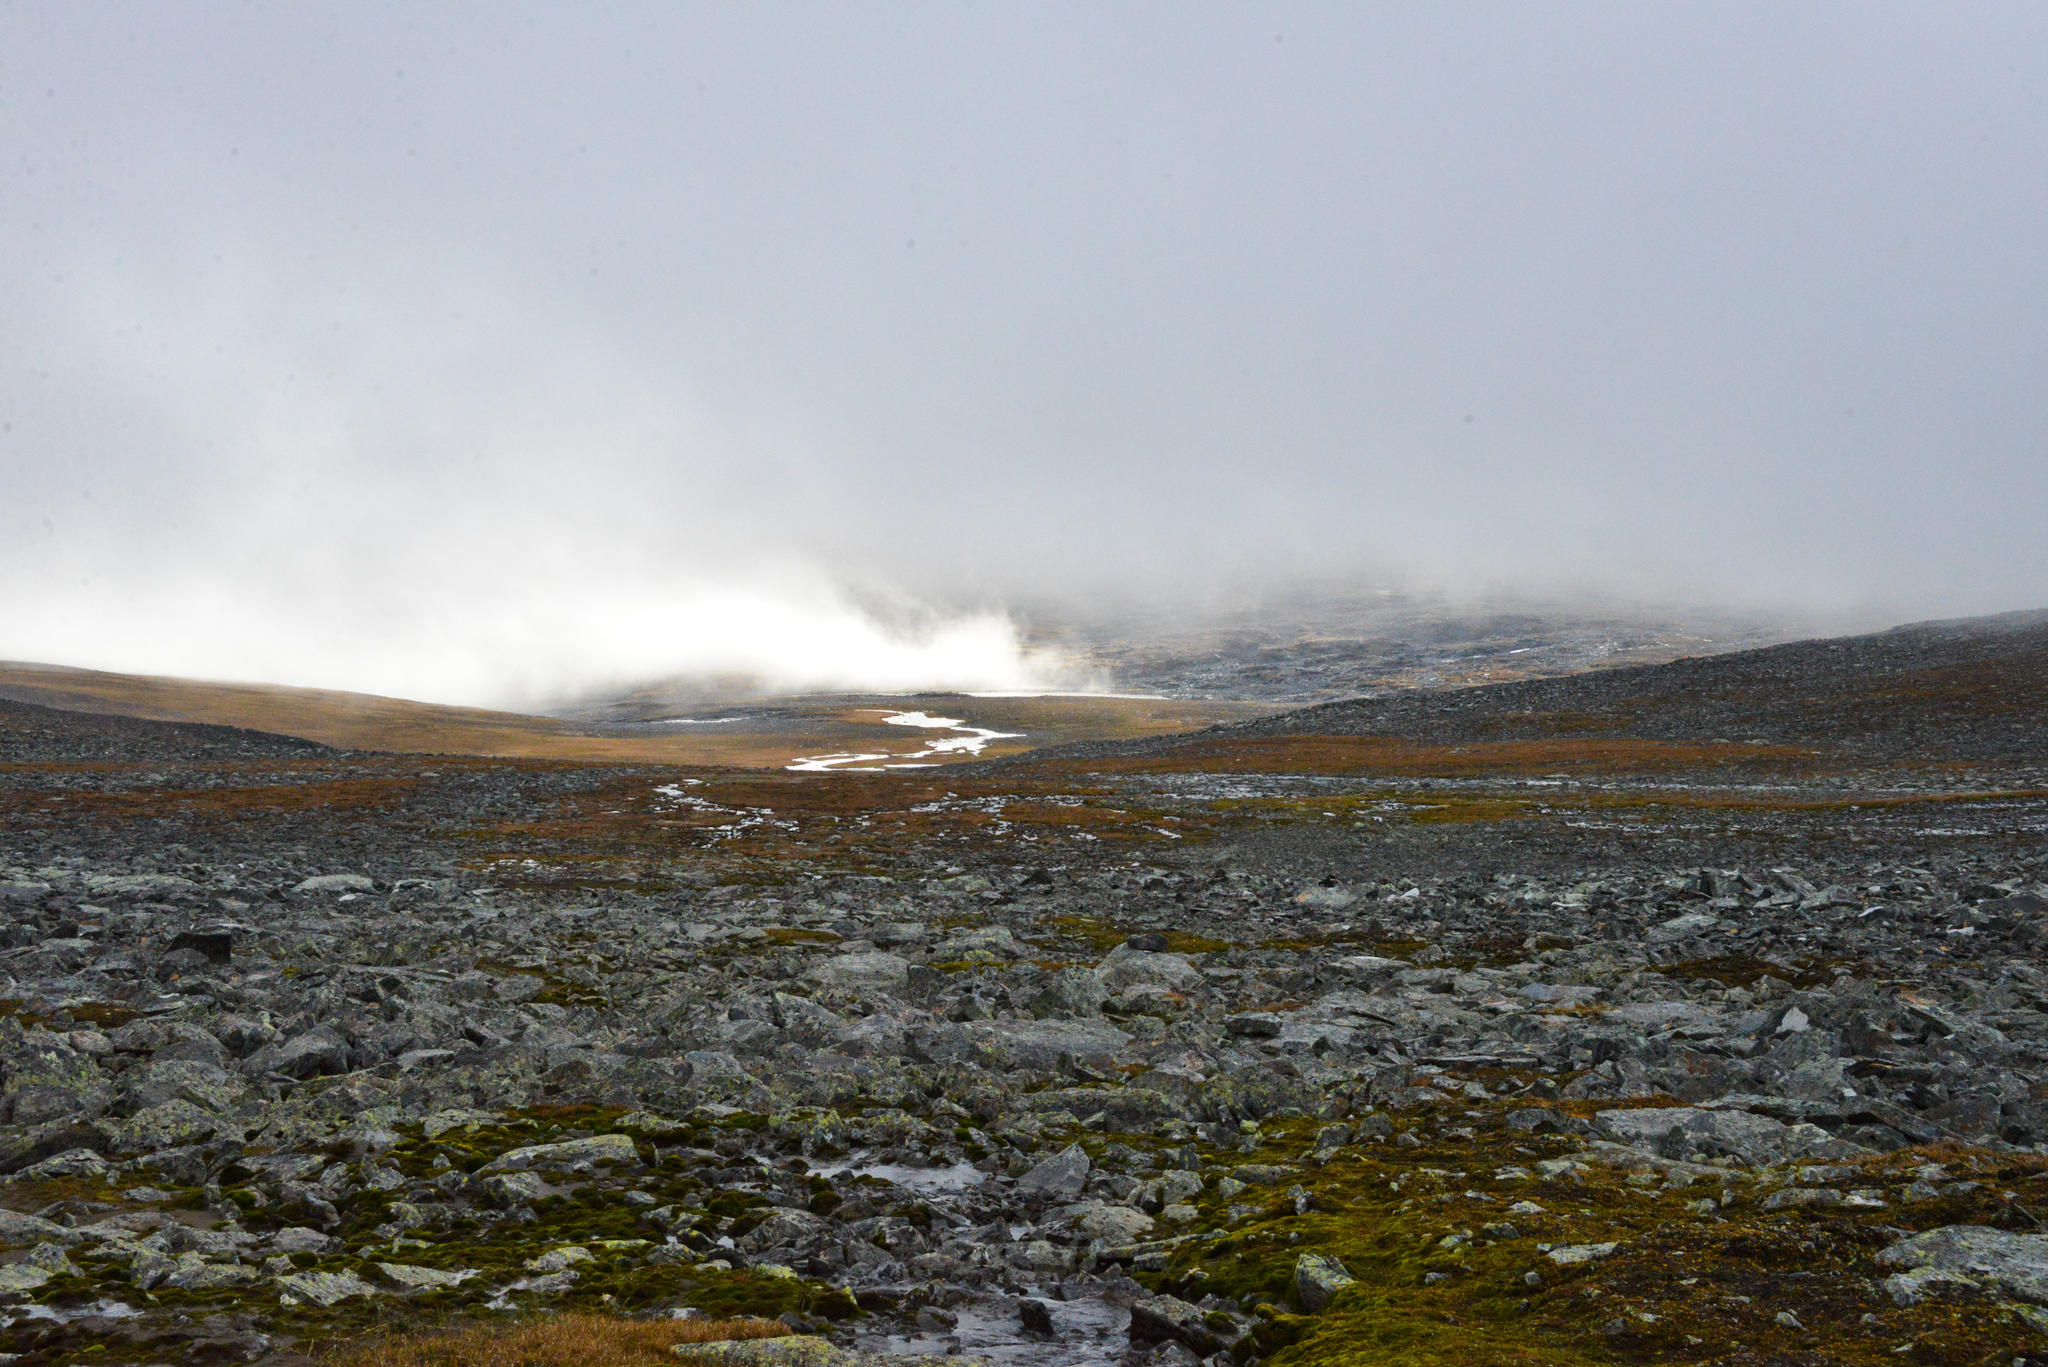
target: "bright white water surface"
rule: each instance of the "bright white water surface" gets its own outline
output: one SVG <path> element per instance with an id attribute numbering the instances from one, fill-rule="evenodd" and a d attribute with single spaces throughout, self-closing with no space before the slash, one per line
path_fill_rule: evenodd
<path id="1" fill-rule="evenodd" d="M 965 1162 L 939 1167 L 914 1167 L 902 1164 L 850 1162 L 838 1164 L 814 1165 L 813 1172 L 830 1177 L 848 1174 L 878 1178 L 908 1190 L 923 1193 L 956 1192 L 978 1185 L 987 1180 L 984 1173 Z"/>
<path id="2" fill-rule="evenodd" d="M 883 770 L 934 767 L 920 762 L 934 756 L 978 755 L 991 741 L 1021 737 L 1024 733 L 1008 733 L 967 724 L 964 719 L 937 717 L 920 711 L 893 712 L 882 710 L 885 724 L 929 730 L 947 730 L 960 734 L 930 739 L 924 749 L 904 755 L 893 755 L 877 752 L 842 752 L 800 758 L 785 767 L 789 770 L 803 772 L 846 771 L 878 772 Z"/>

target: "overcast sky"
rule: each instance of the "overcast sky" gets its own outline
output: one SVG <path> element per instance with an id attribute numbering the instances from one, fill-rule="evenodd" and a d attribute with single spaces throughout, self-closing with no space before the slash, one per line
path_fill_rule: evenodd
<path id="1" fill-rule="evenodd" d="M 2048 6 L 2018 5 L 385 5 L 8 4 L 0 26 L 0 655 L 477 699 L 634 672 L 752 667 L 796 683 L 1016 682 L 1028 673 L 1001 615 L 1016 603 L 1140 601 L 1314 574 L 1452 588 L 1611 592 L 1844 612 L 1873 621 L 2048 604 Z"/>

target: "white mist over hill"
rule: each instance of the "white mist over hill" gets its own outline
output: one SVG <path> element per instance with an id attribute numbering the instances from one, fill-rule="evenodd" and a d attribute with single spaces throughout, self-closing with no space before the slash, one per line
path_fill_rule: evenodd
<path id="1" fill-rule="evenodd" d="M 341 686 L 495 703 L 653 675 L 750 673 L 783 687 L 1028 687 L 1059 672 L 1020 644 L 1006 608 L 1162 620 L 1165 609 L 1291 582 L 1694 603 L 1875 623 L 2048 602 L 2048 410 L 2038 401 L 2048 299 L 2048 8 L 2003 2 L 1949 10 L 1832 5 L 1609 8 L 1562 18 L 1539 6 L 704 7 L 633 3 L 506 12 L 490 5 L 84 6 L 29 1 L 0 9 L 0 657 Z"/>
<path id="2" fill-rule="evenodd" d="M 999 612 L 946 613 L 900 605 L 896 613 L 877 613 L 825 578 L 785 573 L 774 587 L 676 581 L 663 585 L 592 585 L 584 592 L 510 584 L 473 599 L 430 588 L 402 603 L 343 605 L 308 614 L 305 593 L 264 585 L 223 592 L 218 585 L 170 580 L 133 584 L 84 612 L 75 601 L 47 598 L 12 610 L 6 638 L 12 657 L 123 671 L 331 688 L 450 703 L 532 708 L 591 690 L 680 676 L 727 680 L 730 687 L 767 692 L 1041 689 L 1075 683 L 1057 661 L 1026 651 L 1011 620 Z"/>

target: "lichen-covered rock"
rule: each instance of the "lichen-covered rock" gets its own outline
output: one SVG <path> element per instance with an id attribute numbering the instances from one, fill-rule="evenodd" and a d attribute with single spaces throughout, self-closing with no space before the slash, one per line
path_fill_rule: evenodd
<path id="1" fill-rule="evenodd" d="M 638 1162 L 638 1153 L 632 1137 L 620 1134 L 606 1134 L 554 1143 L 515 1148 L 491 1160 L 481 1169 L 485 1173 L 533 1171 L 585 1172 L 600 1166 L 632 1164 Z"/>
<path id="2" fill-rule="evenodd" d="M 907 982 L 910 968 L 909 962 L 896 954 L 877 952 L 841 954 L 827 959 L 808 970 L 807 975 L 825 987 L 844 992 L 894 993 L 901 990 Z"/>
<path id="3" fill-rule="evenodd" d="M 1077 1144 L 1070 1144 L 1059 1152 L 1032 1167 L 1016 1184 L 1016 1192 L 1021 1197 L 1046 1201 L 1070 1201 L 1079 1196 L 1086 1184 L 1092 1165 L 1085 1151 Z"/>
<path id="4" fill-rule="evenodd" d="M 1614 1142 L 1661 1151 L 1675 1158 L 1692 1151 L 1732 1155 L 1752 1164 L 1782 1162 L 1795 1158 L 1844 1157 L 1867 1151 L 1861 1147 L 1837 1138 L 1818 1126 L 1804 1123 L 1789 1124 L 1743 1110 L 1708 1110 L 1690 1107 L 1649 1107 L 1637 1109 L 1599 1111 L 1593 1120 L 1597 1131 Z"/>
<path id="5" fill-rule="evenodd" d="M 1225 1332 L 1207 1312 L 1184 1300 L 1171 1296 L 1157 1295 L 1136 1297 L 1130 1305 L 1129 1338 L 1137 1344 L 1169 1342 L 1178 1343 L 1203 1357 L 1226 1349 L 1239 1335 Z"/>
<path id="6" fill-rule="evenodd" d="M 1134 985 L 1154 985 L 1181 992 L 1199 988 L 1205 979 L 1186 954 L 1139 950 L 1126 943 L 1111 951 L 1101 962 L 1098 971 L 1105 988 L 1112 993 Z"/>
<path id="7" fill-rule="evenodd" d="M 1894 1278 L 1900 1288 L 1887 1287 L 1896 1300 L 1908 1305 L 1936 1281 L 1935 1273 L 1943 1280 L 1964 1279 L 2036 1305 L 2048 1305 L 2048 1235 L 2017 1234 L 1987 1226 L 1945 1226 L 1902 1239 L 1879 1252 L 1876 1260 L 1881 1267 L 1906 1269 L 1907 1276 Z"/>
<path id="8" fill-rule="evenodd" d="M 294 891 L 306 894 L 338 894 L 351 892 L 366 893 L 374 891 L 375 883 L 373 878 L 353 872 L 308 877 L 295 886 Z"/>
<path id="9" fill-rule="evenodd" d="M 967 1023 L 957 1027 L 972 1043 L 975 1053 L 989 1066 L 1005 1070 L 1024 1069 L 1050 1072 L 1058 1067 L 1062 1058 L 1076 1061 L 1113 1060 L 1130 1042 L 1132 1035 L 1105 1022 L 1088 1020 L 1003 1020 Z"/>
<path id="10" fill-rule="evenodd" d="M 1321 1313 L 1336 1295 L 1357 1284 L 1357 1279 L 1352 1276 L 1341 1261 L 1320 1254 L 1304 1253 L 1297 1259 L 1294 1275 L 1295 1297 L 1305 1311 Z"/>
<path id="11" fill-rule="evenodd" d="M 350 1271 L 336 1272 L 307 1271 L 280 1276 L 275 1280 L 280 1295 L 304 1303 L 326 1308 L 350 1297 L 381 1294 L 377 1288 Z"/>
<path id="12" fill-rule="evenodd" d="M 1617 1241 L 1600 1242 L 1551 1247 L 1546 1255 L 1551 1262 L 1563 1266 L 1571 1266 L 1611 1257 L 1620 1248 Z"/>
<path id="13" fill-rule="evenodd" d="M 1145 1237 L 1154 1229 L 1155 1220 L 1137 1208 L 1112 1202 L 1088 1201 L 1067 1207 L 1061 1215 L 1075 1232 L 1109 1245 L 1127 1245 Z"/>
<path id="14" fill-rule="evenodd" d="M 571 1245 L 548 1250 L 527 1261 L 525 1265 L 527 1270 L 545 1274 L 559 1273 L 576 1266 L 593 1262 L 593 1255 L 586 1247 Z"/>
<path id="15" fill-rule="evenodd" d="M 210 1261 L 198 1252 L 191 1252 L 180 1256 L 175 1267 L 163 1281 L 163 1285 L 172 1289 L 200 1291 L 243 1285 L 257 1280 L 260 1274 L 256 1268 L 233 1263 Z"/>
<path id="16" fill-rule="evenodd" d="M 479 1274 L 474 1270 L 447 1271 L 410 1265 L 380 1262 L 375 1265 L 383 1275 L 409 1291 L 435 1291 L 457 1286 Z"/>
<path id="17" fill-rule="evenodd" d="M 342 1073 L 348 1071 L 350 1054 L 349 1042 L 332 1026 L 320 1025 L 288 1039 L 264 1046 L 249 1057 L 243 1066 L 251 1073 L 276 1072 L 292 1078 L 305 1079 Z"/>
<path id="18" fill-rule="evenodd" d="M 0 1056 L 0 1077 L 4 1077 L 4 1086 L 0 1086 L 0 1119 L 24 1128 L 75 1116 L 95 1116 L 107 1110 L 115 1091 L 94 1056 L 75 1047 L 69 1039 L 42 1030 L 28 1031 L 18 1044 Z"/>
<path id="19" fill-rule="evenodd" d="M 24 1263 L 0 1264 L 0 1296 L 24 1295 L 36 1290 L 53 1278 L 51 1271 Z"/>

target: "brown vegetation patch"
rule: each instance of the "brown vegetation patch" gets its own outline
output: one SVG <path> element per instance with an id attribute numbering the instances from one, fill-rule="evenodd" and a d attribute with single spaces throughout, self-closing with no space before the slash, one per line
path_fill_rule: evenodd
<path id="1" fill-rule="evenodd" d="M 722 772 L 689 770 L 672 793 L 657 792 L 661 775 L 638 773 L 559 800 L 553 813 L 540 819 L 499 823 L 467 832 L 468 839 L 490 848 L 480 861 L 517 873 L 517 860 L 534 860 L 529 877 L 582 859 L 612 878 L 655 876 L 649 868 L 633 874 L 630 865 L 676 862 L 745 878 L 749 870 L 777 882 L 794 866 L 870 873 L 929 857 L 930 849 L 963 846 L 1004 861 L 1038 857 L 1035 841 L 1166 840 L 1200 832 L 1200 824 L 1143 807 L 1101 788 L 888 774 Z"/>
<path id="2" fill-rule="evenodd" d="M 418 779 L 388 773 L 376 777 L 318 779 L 306 782 L 275 782 L 230 786 L 147 789 L 129 792 L 69 792 L 31 791 L 0 794 L 0 811 L 26 815 L 82 815 L 117 821 L 170 818 L 205 820 L 256 820 L 307 812 L 361 812 L 381 810 L 400 805 L 417 789 Z"/>
<path id="3" fill-rule="evenodd" d="M 439 1331 L 397 1334 L 365 1342 L 331 1346 L 320 1360 L 332 1367 L 674 1367 L 673 1350 L 680 1345 L 786 1336 L 790 1331 L 777 1321 L 757 1319 L 628 1319 L 578 1312 L 566 1312 L 507 1325 L 475 1325 Z"/>
<path id="4" fill-rule="evenodd" d="M 1725 987 L 1750 988 L 1766 976 L 1774 977 L 1796 988 L 1805 989 L 1827 985 L 1833 978 L 1837 960 L 1807 960 L 1794 965 L 1740 955 L 1729 955 L 1688 961 L 1660 966 L 1655 971 L 1668 978 L 1692 981 L 1710 981 Z"/>

